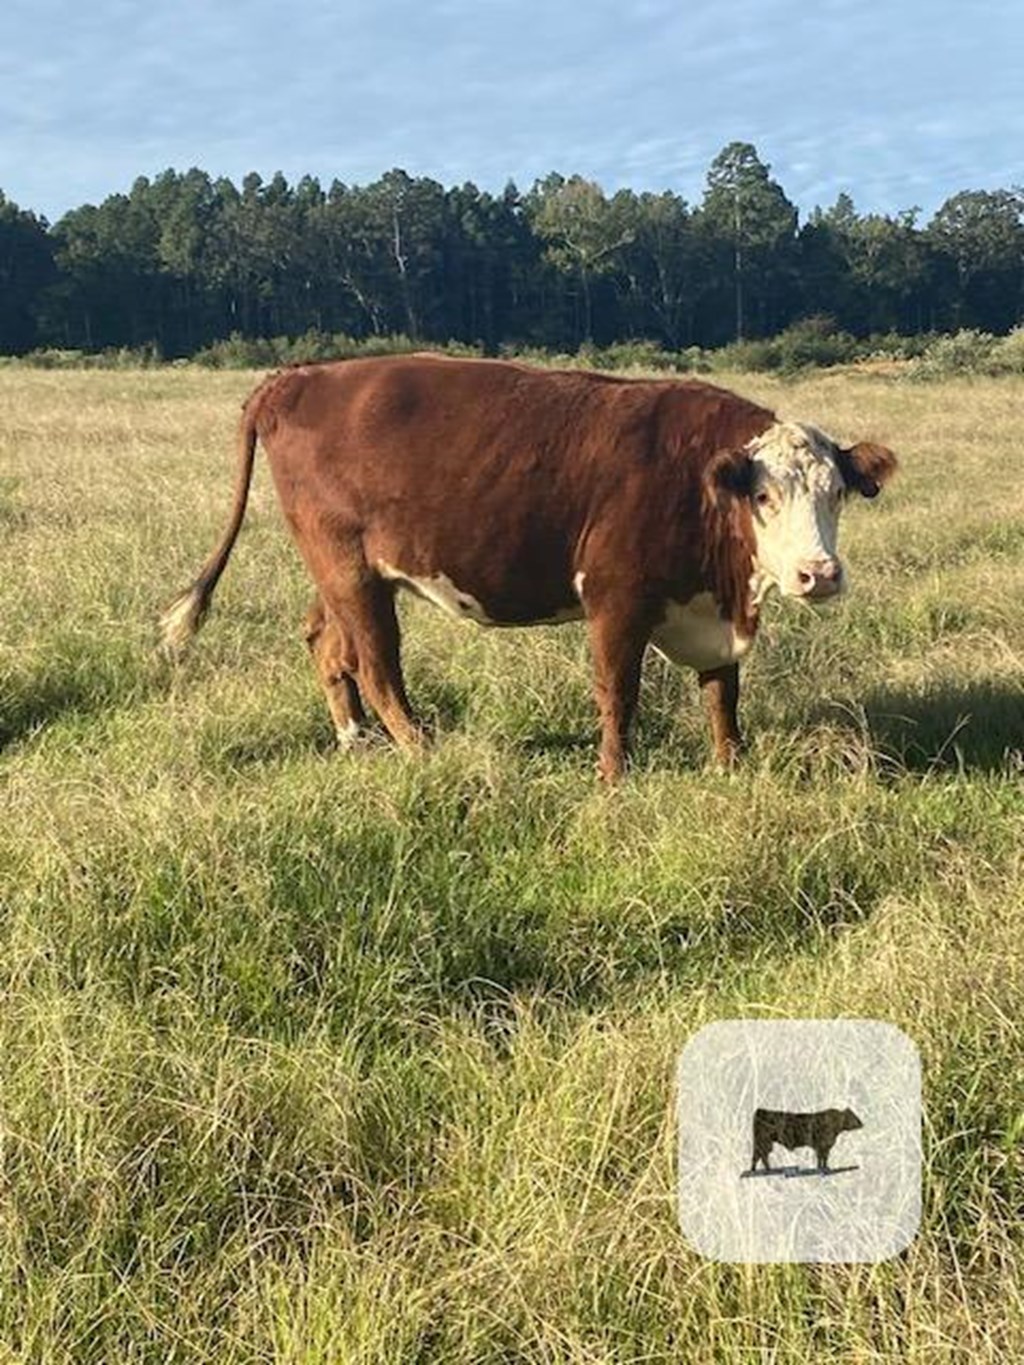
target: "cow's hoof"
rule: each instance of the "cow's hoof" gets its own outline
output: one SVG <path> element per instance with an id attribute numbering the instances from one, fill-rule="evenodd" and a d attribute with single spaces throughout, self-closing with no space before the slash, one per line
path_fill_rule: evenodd
<path id="1" fill-rule="evenodd" d="M 356 746 L 365 733 L 362 727 L 354 720 L 350 720 L 347 724 L 336 727 L 335 734 L 336 748 L 338 752 L 348 752 Z"/>
<path id="2" fill-rule="evenodd" d="M 724 773 L 733 773 L 740 767 L 747 752 L 745 744 L 739 742 L 727 744 L 715 750 L 714 763 L 715 768 Z"/>
<path id="3" fill-rule="evenodd" d="M 610 762 L 599 758 L 596 767 L 596 772 L 603 785 L 610 789 L 618 785 L 624 777 L 626 772 L 625 765 L 620 762 Z"/>

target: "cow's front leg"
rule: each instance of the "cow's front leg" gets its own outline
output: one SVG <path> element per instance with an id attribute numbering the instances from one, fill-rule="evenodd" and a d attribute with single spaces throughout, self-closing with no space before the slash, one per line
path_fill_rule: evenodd
<path id="1" fill-rule="evenodd" d="M 594 690 L 601 721 L 601 742 L 598 766 L 600 777 L 607 782 L 614 782 L 623 774 L 628 754 L 629 729 L 636 709 L 642 662 L 650 630 L 647 614 L 632 607 L 624 611 L 609 603 L 587 611 L 594 670 Z"/>
<path id="2" fill-rule="evenodd" d="M 735 763 L 742 749 L 742 740 L 738 723 L 739 665 L 734 663 L 716 669 L 699 672 L 698 676 L 710 724 L 716 761 L 726 768 L 731 768 Z"/>

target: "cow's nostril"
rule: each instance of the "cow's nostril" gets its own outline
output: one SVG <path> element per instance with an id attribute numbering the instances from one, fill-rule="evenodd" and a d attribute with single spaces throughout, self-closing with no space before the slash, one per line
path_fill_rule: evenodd
<path id="1" fill-rule="evenodd" d="M 842 574 L 841 564 L 833 560 L 822 560 L 800 566 L 797 571 L 797 581 L 801 591 L 810 595 L 826 595 L 838 590 Z"/>
<path id="2" fill-rule="evenodd" d="M 808 600 L 817 601 L 833 597 L 841 591 L 842 568 L 839 562 L 831 558 L 805 562 L 796 569 L 794 592 Z"/>

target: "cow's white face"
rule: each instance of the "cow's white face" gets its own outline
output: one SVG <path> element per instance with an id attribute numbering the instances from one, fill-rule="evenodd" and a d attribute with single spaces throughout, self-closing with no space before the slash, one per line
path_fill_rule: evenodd
<path id="1" fill-rule="evenodd" d="M 720 449 L 704 468 L 703 480 L 712 515 L 722 515 L 731 499 L 747 503 L 754 535 L 752 593 L 755 606 L 774 585 L 785 595 L 816 603 L 835 599 L 844 589 L 843 571 L 835 549 L 841 500 L 852 491 L 873 499 L 898 466 L 896 456 L 886 447 L 867 441 L 844 449 L 814 426 L 777 421 L 741 449 Z"/>
<path id="2" fill-rule="evenodd" d="M 774 424 L 746 448 L 751 461 L 749 492 L 756 543 L 754 582 L 754 598 L 759 601 L 773 585 L 783 594 L 818 604 L 834 599 L 844 590 L 844 574 L 837 552 L 839 515 L 846 486 L 840 468 L 840 450 L 825 434 L 810 426 L 790 422 Z"/>

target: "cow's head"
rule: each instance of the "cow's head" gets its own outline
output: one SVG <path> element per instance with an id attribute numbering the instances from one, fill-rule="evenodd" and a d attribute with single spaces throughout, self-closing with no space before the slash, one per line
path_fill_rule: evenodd
<path id="1" fill-rule="evenodd" d="M 842 499 L 852 491 L 873 499 L 896 468 L 896 457 L 887 448 L 865 441 L 845 450 L 814 426 L 779 421 L 738 451 L 721 451 L 708 466 L 705 476 L 716 498 L 735 497 L 749 500 L 755 543 L 754 596 L 759 601 L 773 585 L 783 594 L 818 604 L 836 598 L 844 590 L 844 576 L 836 545 Z"/>
<path id="2" fill-rule="evenodd" d="M 863 1123 L 852 1109 L 848 1108 L 841 1113 L 841 1118 L 844 1131 L 851 1131 L 859 1129 L 863 1127 Z"/>

